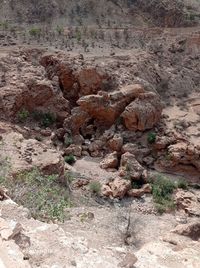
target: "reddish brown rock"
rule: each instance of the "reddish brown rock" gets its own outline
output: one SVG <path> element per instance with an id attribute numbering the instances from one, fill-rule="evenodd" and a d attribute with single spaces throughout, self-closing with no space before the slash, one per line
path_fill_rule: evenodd
<path id="1" fill-rule="evenodd" d="M 123 143 L 123 137 L 122 139 L 121 135 L 117 134 L 115 134 L 113 138 L 108 141 L 108 143 L 107 143 L 109 148 L 113 151 L 119 151 L 117 152 L 121 151 L 121 150 Z"/>
<path id="2" fill-rule="evenodd" d="M 161 136 L 163 137 L 157 137 L 155 143 L 153 145 L 155 149 L 160 150 L 165 149 L 170 145 L 176 142 L 176 137 L 174 136 L 169 137 L 165 136 Z"/>
<path id="3" fill-rule="evenodd" d="M 169 145 L 166 149 L 165 154 L 158 159 L 155 164 L 155 168 L 158 170 L 165 171 L 185 176 L 193 182 L 199 182 L 200 176 L 200 147 L 196 146 L 193 145 L 188 142 L 184 141 L 179 141 L 175 144 Z"/>
<path id="4" fill-rule="evenodd" d="M 117 178 L 115 179 L 113 180 L 115 181 L 110 182 L 109 185 L 112 191 L 112 196 L 116 198 L 116 197 L 121 199 L 122 198 L 123 198 L 131 187 L 131 183 L 130 180 L 126 180 L 121 178 Z"/>
<path id="5" fill-rule="evenodd" d="M 150 184 L 144 184 L 142 188 L 138 189 L 133 189 L 129 190 L 127 194 L 129 195 L 127 196 L 139 198 L 140 197 L 146 193 L 151 193 L 152 189 Z"/>
<path id="6" fill-rule="evenodd" d="M 139 180 L 141 179 L 146 180 L 147 178 L 147 172 L 140 164 L 136 159 L 134 155 L 128 152 L 121 156 L 120 169 L 119 168 L 120 176 L 129 178 L 131 180 Z"/>
<path id="7" fill-rule="evenodd" d="M 152 92 L 147 92 L 149 93 L 140 94 L 137 99 L 129 104 L 126 108 L 122 115 L 126 128 L 130 130 L 138 130 L 143 131 L 147 129 L 151 129 L 160 119 L 162 111 L 162 105 L 159 96 Z"/>
<path id="8" fill-rule="evenodd" d="M 69 104 L 60 91 L 55 92 L 55 89 L 51 81 L 47 79 L 43 67 L 34 65 L 27 61 L 21 56 L 16 53 L 9 57 L 4 59 L 4 63 L 5 67 L 9 69 L 9 71 L 6 76 L 5 82 L 3 87 L 1 87 L 0 96 L 1 101 L 0 104 L 0 109 L 3 113 L 4 117 L 9 117 L 17 115 L 22 109 L 29 110 L 27 111 L 31 112 L 35 110 L 40 110 L 46 112 L 50 112 L 56 115 L 58 119 L 62 120 L 68 116 L 69 110 Z M 18 69 L 17 66 L 22 66 Z"/>
<path id="9" fill-rule="evenodd" d="M 90 153 L 92 154 L 90 155 L 101 156 L 103 148 L 105 144 L 102 140 L 95 140 L 95 141 L 89 144 L 89 148 L 88 148 Z"/>
<path id="10" fill-rule="evenodd" d="M 87 112 L 84 112 L 80 107 L 76 107 L 71 110 L 71 115 L 66 118 L 63 124 L 63 127 L 66 131 L 71 130 L 73 136 L 74 135 L 79 135 L 79 132 L 81 128 L 90 118 Z"/>
<path id="11" fill-rule="evenodd" d="M 88 69 L 83 69 L 78 72 L 76 76 L 76 78 L 79 84 L 80 88 L 80 96 L 86 95 L 95 94 L 100 90 L 102 90 L 103 86 L 103 81 L 107 79 L 107 76 L 99 70 L 99 71 L 95 68 L 86 68 Z"/>
<path id="12" fill-rule="evenodd" d="M 107 185 L 103 185 L 101 189 L 101 195 L 107 197 L 112 197 L 112 192 L 111 188 Z"/>
<path id="13" fill-rule="evenodd" d="M 118 166 L 118 159 L 117 152 L 113 152 L 113 153 L 107 155 L 103 160 L 102 162 L 101 160 L 100 166 L 102 169 L 115 168 L 119 167 Z"/>
<path id="14" fill-rule="evenodd" d="M 71 154 L 75 156 L 80 157 L 82 153 L 82 147 L 79 145 L 71 144 L 70 146 L 64 149 L 64 153 L 65 155 L 69 155 Z"/>
<path id="15" fill-rule="evenodd" d="M 85 96 L 81 98 L 77 101 L 78 105 L 80 105 L 81 109 L 87 112 L 90 116 L 98 121 L 104 125 L 111 126 L 124 110 L 127 105 L 139 95 L 143 93 L 144 91 L 143 87 L 142 86 L 135 84 L 137 85 L 132 85 L 121 89 L 120 91 L 116 91 L 109 94 L 105 92 L 101 92 L 100 91 L 98 95 L 91 95 Z"/>
<path id="16" fill-rule="evenodd" d="M 175 194 L 174 197 L 175 203 L 178 210 L 183 210 L 188 214 L 191 216 L 196 216 L 200 217 L 200 204 L 199 199 L 200 201 L 200 195 L 196 193 L 196 194 L 191 192 L 182 190 L 183 189 L 178 189 Z"/>
<path id="17" fill-rule="evenodd" d="M 138 148 L 140 147 L 136 144 L 132 143 L 128 143 L 124 145 L 123 146 L 121 152 L 124 153 L 128 152 L 134 155 L 135 155 L 136 160 L 140 162 L 141 163 L 145 161 L 143 160 L 151 154 L 151 150 L 148 148 Z"/>

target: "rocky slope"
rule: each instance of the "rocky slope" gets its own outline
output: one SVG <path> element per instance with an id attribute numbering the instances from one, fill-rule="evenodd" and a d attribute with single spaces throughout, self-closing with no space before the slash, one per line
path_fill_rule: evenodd
<path id="1" fill-rule="evenodd" d="M 108 26 L 119 26 L 132 25 L 144 23 L 149 25 L 169 27 L 191 25 L 198 19 L 199 13 L 199 6 L 198 0 L 186 1 L 175 1 L 165 0 L 161 1 L 153 0 L 155 1 L 127 0 L 103 1 L 99 2 L 92 0 L 70 1 L 65 0 L 47 1 L 28 1 L 30 0 L 23 1 L 21 0 L 17 2 L 11 0 L 9 1 L 1 1 L 0 11 L 1 9 L 0 17 L 1 17 L 9 21 L 32 23 L 45 22 L 50 24 L 54 21 L 67 22 L 68 25 L 92 24 Z"/>
<path id="2" fill-rule="evenodd" d="M 199 194 L 200 182 L 200 54 L 199 1 L 139 1 L 72 1 L 18 1 L 0 1 L 1 34 L 0 39 L 0 267 L 47 267 L 109 268 L 126 267 L 149 268 L 154 267 L 165 268 L 200 267 L 200 243 L 200 198 Z"/>

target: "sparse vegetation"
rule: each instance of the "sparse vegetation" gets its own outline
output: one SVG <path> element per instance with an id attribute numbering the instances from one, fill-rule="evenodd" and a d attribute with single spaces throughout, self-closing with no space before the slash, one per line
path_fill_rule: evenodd
<path id="1" fill-rule="evenodd" d="M 49 112 L 37 111 L 37 110 L 35 111 L 31 114 L 34 120 L 38 121 L 42 127 L 49 127 L 55 123 L 56 121 L 56 117 L 53 113 Z"/>
<path id="2" fill-rule="evenodd" d="M 37 38 L 36 37 L 38 38 L 39 37 L 41 33 L 41 29 L 39 28 L 31 28 L 29 31 L 30 36 Z"/>
<path id="3" fill-rule="evenodd" d="M 175 182 L 171 181 L 171 180 L 160 175 L 161 176 L 158 176 L 154 179 L 152 181 L 152 189 L 153 199 L 158 212 L 161 213 L 165 212 L 165 211 L 174 209 L 174 203 L 172 195 L 177 186 L 176 186 Z"/>
<path id="4" fill-rule="evenodd" d="M 66 163 L 70 164 L 70 165 L 74 164 L 76 160 L 74 156 L 75 155 L 70 154 L 70 155 L 64 157 Z"/>
<path id="5" fill-rule="evenodd" d="M 66 147 L 70 146 L 73 142 L 72 137 L 68 135 L 65 135 L 64 139 L 64 143 Z"/>
<path id="6" fill-rule="evenodd" d="M 156 139 L 156 133 L 152 132 L 151 132 L 149 133 L 148 134 L 147 139 L 150 144 L 151 144 L 155 143 Z"/>
<path id="7" fill-rule="evenodd" d="M 47 176 L 41 174 L 37 169 L 33 169 L 33 170 L 19 173 L 16 178 L 7 178 L 1 179 L 0 184 L 7 188 L 12 199 L 19 204 L 29 209 L 33 217 L 42 220 L 55 220 L 64 221 L 65 212 L 65 208 L 69 207 L 71 204 L 66 188 L 61 185 L 57 180 L 57 175 L 53 175 Z"/>
<path id="8" fill-rule="evenodd" d="M 188 189 L 188 185 L 187 181 L 183 179 L 179 179 L 177 183 L 177 188 L 180 188 L 186 190 Z"/>
<path id="9" fill-rule="evenodd" d="M 101 189 L 101 185 L 100 182 L 96 181 L 92 181 L 91 183 L 90 181 L 89 187 L 90 191 L 94 194 L 98 194 L 96 195 L 100 194 Z"/>
<path id="10" fill-rule="evenodd" d="M 17 116 L 19 121 L 23 123 L 27 120 L 30 114 L 29 111 L 24 108 L 18 112 Z"/>

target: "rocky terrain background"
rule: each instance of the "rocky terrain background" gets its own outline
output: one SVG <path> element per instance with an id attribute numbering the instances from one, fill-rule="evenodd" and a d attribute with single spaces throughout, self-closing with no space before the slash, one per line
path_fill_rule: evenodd
<path id="1" fill-rule="evenodd" d="M 200 1 L 153 1 L 81 1 L 0 1 L 0 209 L 0 267 L 84 268 L 95 267 L 181 268 L 200 267 L 200 193 L 200 26 Z"/>

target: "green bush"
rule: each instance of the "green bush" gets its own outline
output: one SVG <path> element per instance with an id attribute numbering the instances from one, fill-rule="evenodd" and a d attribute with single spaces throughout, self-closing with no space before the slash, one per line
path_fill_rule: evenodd
<path id="1" fill-rule="evenodd" d="M 148 133 L 147 139 L 150 144 L 155 143 L 156 139 L 156 133 L 152 132 Z"/>
<path id="2" fill-rule="evenodd" d="M 42 127 L 48 127 L 52 125 L 56 122 L 56 117 L 53 113 L 40 111 L 35 110 L 37 111 L 33 111 L 32 114 L 33 119 L 39 122 Z"/>
<path id="3" fill-rule="evenodd" d="M 89 188 L 92 193 L 99 194 L 101 190 L 101 186 L 100 182 L 96 181 L 94 181 L 89 184 Z"/>
<path id="4" fill-rule="evenodd" d="M 174 206 L 174 204 L 172 196 L 174 189 L 176 189 L 176 184 L 170 180 L 162 176 L 157 176 L 156 179 L 153 180 L 152 185 L 152 189 L 153 199 L 156 204 L 156 207 L 160 209 L 157 210 L 159 211 L 163 210 L 163 212 L 167 210 L 168 209 L 172 209 Z"/>
<path id="5" fill-rule="evenodd" d="M 70 155 L 64 157 L 65 162 L 71 165 L 74 163 L 75 163 L 76 159 L 75 159 L 74 155 L 70 154 Z"/>
<path id="6" fill-rule="evenodd" d="M 29 30 L 30 37 L 31 36 L 36 37 L 39 37 L 41 33 L 41 29 L 39 28 L 33 28 Z"/>
<path id="7" fill-rule="evenodd" d="M 181 179 L 179 181 L 178 179 L 177 186 L 177 187 L 182 189 L 187 190 L 188 188 L 188 183 L 185 181 L 187 180 Z"/>
<path id="8" fill-rule="evenodd" d="M 48 127 L 54 124 L 56 120 L 55 116 L 53 114 L 49 113 L 43 113 L 42 120 L 41 118 L 41 123 L 43 127 Z"/>
<path id="9" fill-rule="evenodd" d="M 29 115 L 29 111 L 24 108 L 18 112 L 17 116 L 19 121 L 23 123 L 24 122 L 27 120 L 30 114 Z"/>
<path id="10" fill-rule="evenodd" d="M 71 137 L 67 135 L 65 135 L 64 139 L 64 143 L 66 147 L 70 146 L 73 142 L 72 137 Z"/>

